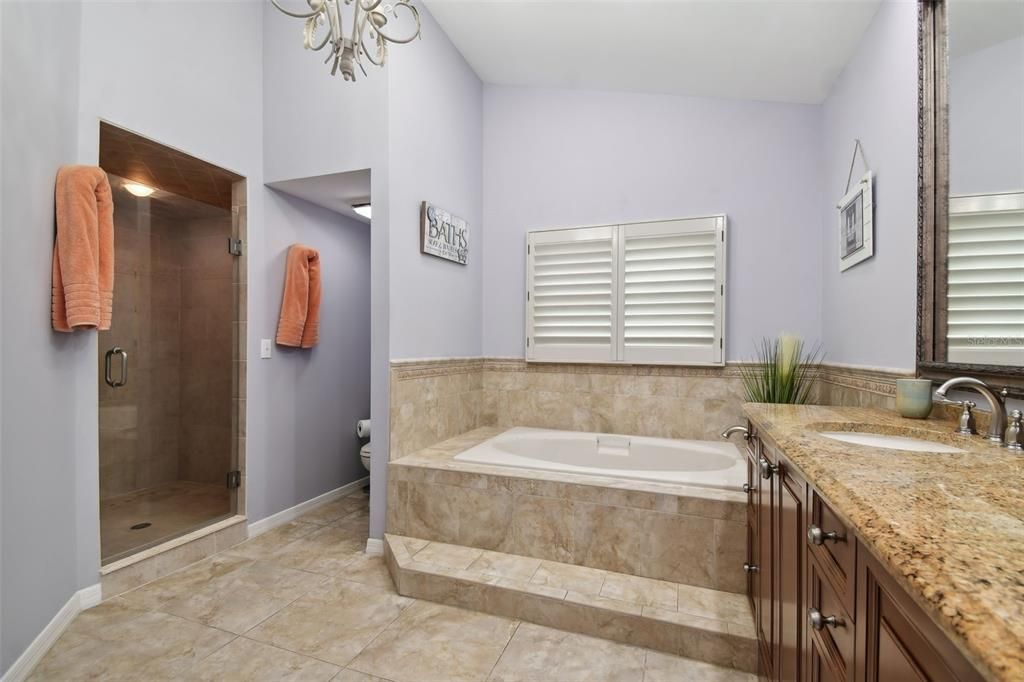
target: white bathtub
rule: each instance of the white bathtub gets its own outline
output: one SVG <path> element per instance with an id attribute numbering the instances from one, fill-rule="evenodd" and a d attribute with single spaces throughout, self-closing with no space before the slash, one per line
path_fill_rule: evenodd
<path id="1" fill-rule="evenodd" d="M 485 464 L 555 471 L 734 490 L 741 490 L 746 478 L 746 466 L 740 451 L 729 442 L 668 439 L 515 427 L 455 456 L 455 460 Z"/>

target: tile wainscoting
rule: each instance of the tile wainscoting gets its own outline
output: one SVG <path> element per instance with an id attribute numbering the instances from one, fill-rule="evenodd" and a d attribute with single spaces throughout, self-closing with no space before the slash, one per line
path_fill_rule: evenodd
<path id="1" fill-rule="evenodd" d="M 481 426 L 519 426 L 690 439 L 715 439 L 724 426 L 742 422 L 743 389 L 738 362 L 722 367 L 529 363 L 519 359 L 489 358 L 455 358 L 393 361 L 391 365 L 391 459 L 396 459 Z M 828 365 L 819 383 L 817 401 L 825 404 L 895 409 L 895 379 L 910 376 L 910 372 Z"/>

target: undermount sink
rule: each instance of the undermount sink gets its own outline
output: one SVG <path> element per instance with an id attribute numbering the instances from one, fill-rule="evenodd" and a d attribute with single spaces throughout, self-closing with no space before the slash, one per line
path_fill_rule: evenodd
<path id="1" fill-rule="evenodd" d="M 916 452 L 949 453 L 961 453 L 965 450 L 949 445 L 933 441 L 901 436 L 885 435 L 867 432 L 823 431 L 819 435 L 838 441 L 865 446 Z"/>

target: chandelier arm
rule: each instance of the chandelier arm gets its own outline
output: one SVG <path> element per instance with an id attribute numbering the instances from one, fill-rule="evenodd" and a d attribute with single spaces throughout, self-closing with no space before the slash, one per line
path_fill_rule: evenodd
<path id="1" fill-rule="evenodd" d="M 374 30 L 383 37 L 386 41 L 397 44 L 406 44 L 411 42 L 420 36 L 421 28 L 421 24 L 418 10 L 412 5 L 402 0 L 395 5 L 395 13 L 396 17 L 398 7 L 406 7 L 409 11 L 416 22 L 416 29 L 414 33 L 407 38 L 397 38 L 390 35 L 386 32 L 375 26 Z M 378 14 L 386 19 L 386 16 L 380 12 L 375 12 L 372 14 Z"/>
<path id="2" fill-rule="evenodd" d="M 366 47 L 365 42 L 365 38 L 361 38 L 359 45 L 361 54 L 366 56 L 367 60 L 375 66 L 383 66 L 386 57 L 386 53 L 383 46 L 379 43 L 377 45 L 377 57 L 374 57 L 370 51 Z"/>
<path id="3" fill-rule="evenodd" d="M 331 36 L 329 30 L 325 35 L 322 41 L 316 46 L 312 46 L 309 48 L 313 51 L 318 51 L 322 49 L 326 46 L 329 41 Z"/>
<path id="4" fill-rule="evenodd" d="M 278 10 L 287 15 L 296 18 L 307 19 L 315 16 L 320 13 L 320 9 L 309 13 L 301 13 L 293 12 L 284 8 L 277 0 L 271 0 L 272 3 Z"/>
<path id="5" fill-rule="evenodd" d="M 369 0 L 369 4 L 364 4 L 364 0 L 356 0 L 357 4 L 360 6 L 363 11 L 367 12 L 371 12 L 375 10 L 380 5 L 383 0 Z"/>

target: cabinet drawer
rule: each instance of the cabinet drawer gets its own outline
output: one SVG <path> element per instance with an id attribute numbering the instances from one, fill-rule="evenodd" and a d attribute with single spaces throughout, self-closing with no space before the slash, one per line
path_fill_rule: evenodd
<path id="1" fill-rule="evenodd" d="M 811 496 L 811 517 L 808 527 L 808 539 L 807 544 L 810 555 L 818 561 L 821 572 L 830 580 L 844 607 L 850 613 L 854 612 L 855 600 L 856 541 L 850 530 L 819 495 L 814 489 Z"/>
<path id="2" fill-rule="evenodd" d="M 810 598 L 808 604 L 808 630 L 815 653 L 823 660 L 819 662 L 812 662 L 812 669 L 818 666 L 828 666 L 831 670 L 830 677 L 840 680 L 853 680 L 855 653 L 855 630 L 853 620 L 829 581 L 825 579 L 816 560 L 811 559 L 808 564 L 810 587 Z M 835 618 L 835 625 L 821 622 L 821 629 L 815 629 L 810 613 L 817 611 L 823 619 Z"/>

